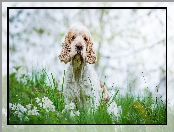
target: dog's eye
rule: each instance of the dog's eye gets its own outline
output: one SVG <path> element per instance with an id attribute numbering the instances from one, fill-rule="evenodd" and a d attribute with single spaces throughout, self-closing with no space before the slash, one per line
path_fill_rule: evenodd
<path id="1" fill-rule="evenodd" d="M 88 40 L 85 36 L 84 40 L 87 41 Z"/>
<path id="2" fill-rule="evenodd" d="M 72 39 L 73 41 L 75 38 L 75 36 L 73 36 Z"/>

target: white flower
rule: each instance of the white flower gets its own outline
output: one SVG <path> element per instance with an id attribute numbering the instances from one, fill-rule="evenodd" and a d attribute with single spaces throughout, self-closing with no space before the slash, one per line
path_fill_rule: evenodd
<path id="1" fill-rule="evenodd" d="M 39 113 L 38 114 L 37 110 L 38 112 L 37 107 L 34 106 L 34 107 L 33 111 L 32 109 L 33 115 L 38 115 Z"/>
<path id="2" fill-rule="evenodd" d="M 56 106 L 52 105 L 51 104 L 50 109 L 52 112 L 55 111 L 55 107 Z"/>
<path id="3" fill-rule="evenodd" d="M 11 108 L 12 110 L 16 110 L 17 107 L 16 104 L 13 104 Z"/>
<path id="4" fill-rule="evenodd" d="M 17 106 L 17 110 L 19 111 L 22 106 L 22 105 L 18 103 Z"/>
<path id="5" fill-rule="evenodd" d="M 70 114 L 71 117 L 74 117 L 75 115 L 73 111 L 71 111 Z"/>
<path id="6" fill-rule="evenodd" d="M 39 115 L 39 113 L 37 111 L 39 110 L 34 110 L 33 108 L 32 113 L 32 115 Z"/>
<path id="7" fill-rule="evenodd" d="M 63 109 L 62 112 L 63 114 L 65 111 L 65 109 Z"/>
<path id="8" fill-rule="evenodd" d="M 41 107 L 42 107 L 42 103 L 37 104 Z"/>
<path id="9" fill-rule="evenodd" d="M 65 109 L 68 110 L 69 108 L 69 106 L 67 105 L 65 105 Z"/>
<path id="10" fill-rule="evenodd" d="M 22 118 L 22 113 L 18 111 L 15 111 L 14 114 L 18 115 L 19 118 Z"/>
<path id="11" fill-rule="evenodd" d="M 38 108 L 34 106 L 34 109 L 28 111 L 28 115 L 38 115 L 39 114 L 37 109 Z"/>
<path id="12" fill-rule="evenodd" d="M 39 101 L 41 100 L 37 97 L 38 98 L 35 98 L 37 103 L 41 102 Z"/>
<path id="13" fill-rule="evenodd" d="M 12 108 L 13 104 L 11 103 L 9 103 L 9 108 Z"/>
<path id="14" fill-rule="evenodd" d="M 52 107 L 53 102 L 52 102 L 49 100 L 48 100 L 44 102 L 43 107 L 44 108 L 50 108 L 51 105 Z"/>
<path id="15" fill-rule="evenodd" d="M 22 113 L 23 111 L 23 113 L 27 111 L 27 110 L 23 105 L 20 109 Z"/>
<path id="16" fill-rule="evenodd" d="M 42 99 L 43 104 L 44 103 L 49 100 L 47 96 L 46 98 L 45 95 Z"/>
<path id="17" fill-rule="evenodd" d="M 18 111 L 25 112 L 27 109 L 25 107 L 18 103 L 17 108 Z"/>
<path id="18" fill-rule="evenodd" d="M 18 114 L 19 112 L 20 111 L 15 111 L 14 114 Z"/>
<path id="19" fill-rule="evenodd" d="M 37 110 L 37 107 L 34 106 L 34 110 Z"/>
<path id="20" fill-rule="evenodd" d="M 31 105 L 33 104 L 29 104 L 27 105 L 26 106 L 26 107 L 28 110 L 31 109 Z"/>
<path id="21" fill-rule="evenodd" d="M 32 110 L 29 110 L 28 113 L 28 115 L 32 115 Z"/>
<path id="22" fill-rule="evenodd" d="M 69 106 L 69 107 L 71 110 L 75 108 L 75 105 L 72 101 Z"/>
<path id="23" fill-rule="evenodd" d="M 2 115 L 6 115 L 4 116 L 7 117 L 7 109 L 3 108 L 2 111 Z"/>
<path id="24" fill-rule="evenodd" d="M 20 112 L 18 112 L 18 117 L 21 118 L 22 117 L 22 113 Z"/>
<path id="25" fill-rule="evenodd" d="M 52 101 L 47 97 L 44 96 L 42 99 L 42 102 L 44 103 L 40 103 L 38 104 L 39 106 L 44 108 L 44 110 L 45 108 L 48 113 L 49 110 L 53 112 L 54 110 L 55 112 L 55 106 L 54 106 Z"/>
<path id="26" fill-rule="evenodd" d="M 76 115 L 79 116 L 80 114 L 79 109 L 77 112 L 76 110 Z"/>

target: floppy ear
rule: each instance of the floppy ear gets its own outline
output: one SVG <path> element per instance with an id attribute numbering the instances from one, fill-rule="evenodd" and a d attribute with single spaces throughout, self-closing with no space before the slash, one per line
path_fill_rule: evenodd
<path id="1" fill-rule="evenodd" d="M 63 43 L 62 44 L 62 50 L 59 56 L 58 56 L 61 62 L 64 62 L 65 64 L 69 62 L 71 60 L 70 53 L 71 48 L 70 47 L 70 43 L 68 37 L 70 36 L 68 34 L 70 33 L 68 32 L 69 33 L 65 36 L 65 39 Z"/>
<path id="2" fill-rule="evenodd" d="M 90 35 L 88 42 L 87 41 L 86 55 L 86 62 L 90 64 L 94 64 L 97 60 L 97 58 L 93 45 L 93 40 L 91 36 Z"/>

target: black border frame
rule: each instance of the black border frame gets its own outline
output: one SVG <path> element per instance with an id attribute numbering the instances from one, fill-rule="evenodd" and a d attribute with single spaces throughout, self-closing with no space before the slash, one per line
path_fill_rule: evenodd
<path id="1" fill-rule="evenodd" d="M 166 85 L 166 124 L 10 124 L 9 121 L 9 10 L 12 9 L 166 9 L 166 82 L 167 80 L 167 7 L 7 7 L 7 125 L 167 125 L 167 82 Z"/>

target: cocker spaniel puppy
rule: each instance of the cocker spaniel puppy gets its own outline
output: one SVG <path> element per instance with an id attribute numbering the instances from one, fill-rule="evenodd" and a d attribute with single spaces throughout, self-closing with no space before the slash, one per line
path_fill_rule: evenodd
<path id="1" fill-rule="evenodd" d="M 68 104 L 72 103 L 71 102 L 75 103 L 77 107 L 82 105 L 82 107 L 87 106 L 84 104 L 92 104 L 95 108 L 98 106 L 101 99 L 107 101 L 109 100 L 109 96 L 107 91 L 102 84 L 101 84 L 95 71 L 91 64 L 94 64 L 97 60 L 97 59 L 93 44 L 93 39 L 87 27 L 83 26 L 76 26 L 69 29 L 69 30 L 65 37 L 65 39 L 63 43 L 62 44 L 62 50 L 59 56 L 60 61 L 65 63 L 65 64 L 69 62 L 69 65 L 65 75 L 65 83 L 63 93 L 64 91 L 65 102 Z"/>

